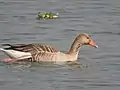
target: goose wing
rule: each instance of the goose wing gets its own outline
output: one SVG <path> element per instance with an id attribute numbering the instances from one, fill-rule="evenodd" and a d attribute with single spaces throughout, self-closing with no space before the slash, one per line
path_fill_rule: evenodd
<path id="1" fill-rule="evenodd" d="M 44 52 L 48 53 L 52 53 L 59 52 L 58 50 L 50 45 L 42 44 L 35 43 L 31 44 L 13 44 L 15 45 L 7 44 L 3 44 L 3 46 L 9 46 L 3 49 L 12 50 L 13 50 L 25 52 L 30 52 L 31 54 L 43 52 L 46 53 Z"/>

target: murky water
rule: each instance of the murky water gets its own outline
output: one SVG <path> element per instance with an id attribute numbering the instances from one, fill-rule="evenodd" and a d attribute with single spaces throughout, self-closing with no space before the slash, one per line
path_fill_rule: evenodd
<path id="1" fill-rule="evenodd" d="M 40 42 L 49 43 L 56 47 L 62 51 L 67 51 L 69 48 L 75 36 L 79 33 L 86 32 L 91 34 L 93 39 L 96 41 L 100 48 L 96 49 L 89 47 L 84 47 L 82 48 L 79 56 L 79 60 L 83 65 L 87 65 L 87 68 L 77 68 L 72 66 L 62 65 L 31 65 L 33 66 L 25 65 L 24 66 L 18 65 L 7 65 L 0 62 L 0 90 L 58 90 L 84 90 L 82 89 L 91 90 L 120 90 L 120 0 L 0 0 L 0 43 L 25 43 Z M 39 11 L 51 11 L 60 13 L 60 18 L 53 20 L 36 20 L 36 16 Z M 0 52 L 0 59 L 6 57 L 4 53 Z"/>

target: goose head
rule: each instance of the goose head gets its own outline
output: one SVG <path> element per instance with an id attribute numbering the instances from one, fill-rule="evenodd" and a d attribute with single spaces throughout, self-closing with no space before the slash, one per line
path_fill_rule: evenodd
<path id="1" fill-rule="evenodd" d="M 68 53 L 74 53 L 78 52 L 80 47 L 84 45 L 89 45 L 93 47 L 98 48 L 97 43 L 96 45 L 95 41 L 92 40 L 91 36 L 90 36 L 86 33 L 81 33 L 83 34 L 79 34 L 75 39 L 72 45 L 71 46 L 71 47 Z"/>
<path id="2" fill-rule="evenodd" d="M 88 45 L 89 45 L 93 47 L 98 48 L 97 43 L 96 45 L 95 41 L 92 40 L 91 36 L 86 33 L 82 33 L 84 34 L 79 34 L 76 38 L 74 42 L 75 42 L 79 45 L 77 46 Z"/>

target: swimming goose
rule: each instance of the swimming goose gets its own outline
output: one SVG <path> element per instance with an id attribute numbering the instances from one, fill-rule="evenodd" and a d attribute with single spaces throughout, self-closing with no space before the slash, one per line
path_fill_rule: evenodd
<path id="1" fill-rule="evenodd" d="M 61 52 L 55 48 L 50 45 L 42 44 L 35 43 L 31 44 L 13 44 L 15 45 L 7 44 L 3 44 L 3 46 L 7 46 L 8 47 L 0 48 L 1 52 L 2 50 L 7 56 L 11 57 L 7 59 L 2 60 L 6 62 L 17 61 L 22 60 L 34 62 L 60 62 L 75 61 L 77 60 L 79 52 L 81 46 L 85 45 L 89 45 L 94 47 L 97 48 L 98 46 L 96 44 L 87 33 L 83 33 L 81 34 L 80 34 L 76 37 L 71 46 L 69 51 L 65 53 Z"/>

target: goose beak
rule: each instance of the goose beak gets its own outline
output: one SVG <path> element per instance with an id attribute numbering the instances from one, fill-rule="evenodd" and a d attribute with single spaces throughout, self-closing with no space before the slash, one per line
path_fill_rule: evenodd
<path id="1" fill-rule="evenodd" d="M 89 44 L 89 45 L 94 47 L 97 48 L 98 48 L 98 46 L 91 38 L 88 44 Z"/>

